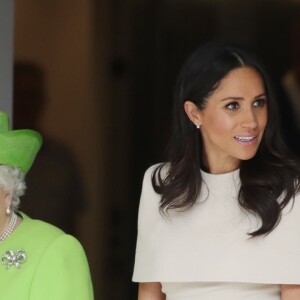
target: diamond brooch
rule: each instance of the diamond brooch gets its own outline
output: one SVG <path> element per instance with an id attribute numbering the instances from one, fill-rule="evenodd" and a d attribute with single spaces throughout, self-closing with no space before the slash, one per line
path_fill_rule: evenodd
<path id="1" fill-rule="evenodd" d="M 4 255 L 3 255 L 1 259 L 2 265 L 6 266 L 6 270 L 9 270 L 11 266 L 15 265 L 14 266 L 18 269 L 21 268 L 21 265 L 26 262 L 27 257 L 25 251 L 21 249 L 15 251 L 11 250 L 6 251 Z"/>

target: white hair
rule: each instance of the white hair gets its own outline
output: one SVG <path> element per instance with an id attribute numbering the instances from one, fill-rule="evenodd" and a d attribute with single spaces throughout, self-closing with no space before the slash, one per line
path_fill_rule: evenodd
<path id="1" fill-rule="evenodd" d="M 19 168 L 6 165 L 0 165 L 0 188 L 1 188 L 6 192 L 11 194 L 12 198 L 11 204 L 11 208 L 14 212 L 19 206 L 20 202 L 20 198 L 25 192 L 26 187 L 25 180 L 25 176 L 24 174 Z"/>

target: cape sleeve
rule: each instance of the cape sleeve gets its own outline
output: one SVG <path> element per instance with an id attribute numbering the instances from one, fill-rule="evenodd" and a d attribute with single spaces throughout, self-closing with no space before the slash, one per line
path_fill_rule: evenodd
<path id="1" fill-rule="evenodd" d="M 81 245 L 73 236 L 67 235 L 61 235 L 53 241 L 41 258 L 32 283 L 30 296 L 29 300 L 54 300 L 94 300 L 91 278 L 87 260 L 83 249 Z"/>
<path id="2" fill-rule="evenodd" d="M 138 233 L 136 249 L 133 281 L 140 282 L 145 281 L 149 281 L 149 276 L 152 277 L 150 273 L 156 273 L 155 268 L 153 263 L 155 260 L 156 253 L 151 250 L 154 244 L 154 241 L 159 233 L 159 229 L 163 218 L 159 211 L 159 205 L 161 196 L 154 191 L 151 180 L 152 174 L 155 169 L 158 165 L 153 165 L 145 173 L 143 181 L 142 189 L 139 208 L 138 221 Z"/>
<path id="3" fill-rule="evenodd" d="M 284 208 L 281 219 L 277 227 L 268 235 L 250 238 L 248 233 L 259 224 L 257 218 L 241 209 L 238 203 L 235 189 L 229 189 L 226 185 L 223 190 L 216 186 L 208 198 L 203 193 L 203 200 L 201 195 L 193 208 L 185 212 L 174 213 L 170 218 L 164 218 L 159 211 L 159 207 L 161 196 L 154 191 L 151 182 L 151 176 L 156 166 L 152 166 L 146 171 L 143 182 L 138 219 L 138 233 L 133 278 L 133 282 L 238 282 L 272 284 L 300 284 L 300 193 Z"/>

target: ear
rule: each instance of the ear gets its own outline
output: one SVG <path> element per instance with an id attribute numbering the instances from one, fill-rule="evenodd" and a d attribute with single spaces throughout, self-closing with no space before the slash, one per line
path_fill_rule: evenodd
<path id="1" fill-rule="evenodd" d="M 12 197 L 12 193 L 10 192 L 8 193 L 6 193 L 5 198 L 5 204 L 6 208 L 9 207 L 9 208 L 11 207 Z"/>
<path id="2" fill-rule="evenodd" d="M 187 100 L 184 104 L 184 109 L 188 117 L 192 123 L 196 126 L 200 126 L 202 122 L 201 121 L 201 117 L 199 109 L 196 104 L 191 101 Z"/>

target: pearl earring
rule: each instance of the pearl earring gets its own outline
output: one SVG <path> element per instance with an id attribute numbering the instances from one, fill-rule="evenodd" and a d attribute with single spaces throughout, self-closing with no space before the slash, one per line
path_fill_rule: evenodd
<path id="1" fill-rule="evenodd" d="M 200 125 L 198 124 L 196 124 L 196 128 L 199 129 L 200 129 Z"/>
<path id="2" fill-rule="evenodd" d="M 9 206 L 8 206 L 5 211 L 6 215 L 10 215 L 11 214 L 11 210 Z"/>

